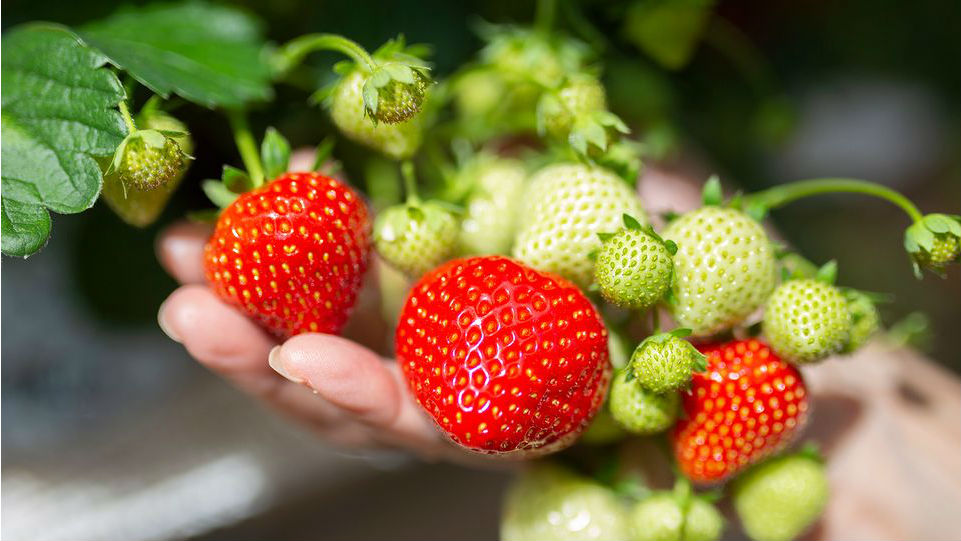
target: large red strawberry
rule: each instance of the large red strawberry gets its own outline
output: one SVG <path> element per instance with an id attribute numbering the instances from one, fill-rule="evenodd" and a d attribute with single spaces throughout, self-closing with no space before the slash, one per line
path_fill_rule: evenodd
<path id="1" fill-rule="evenodd" d="M 221 213 L 213 235 L 206 245 L 204 262 L 206 275 L 214 290 L 219 296 L 257 320 L 277 335 L 288 336 L 304 332 L 336 333 L 341 330 L 354 303 L 368 264 L 371 242 L 371 228 L 366 204 L 356 192 L 341 182 L 317 173 L 286 173 L 264 186 L 242 194 Z"/>
<path id="2" fill-rule="evenodd" d="M 607 345 L 607 332 L 596 309 L 574 284 L 554 275 L 540 272 L 500 255 L 454 260 L 426 274 L 413 288 L 402 311 L 396 334 L 396 355 L 417 401 L 454 442 L 479 453 L 529 456 L 550 453 L 570 445 L 587 426 L 604 401 L 611 371 Z"/>
<path id="3" fill-rule="evenodd" d="M 778 450 L 788 443 L 804 424 L 808 409 L 808 396 L 801 374 L 792 366 L 783 361 L 763 342 L 752 339 L 698 347 L 708 358 L 708 371 L 694 374 L 691 387 L 684 395 L 683 406 L 686 417 L 677 424 L 672 435 L 675 456 L 682 472 L 695 482 L 710 483 L 725 480 L 745 467 Z"/>

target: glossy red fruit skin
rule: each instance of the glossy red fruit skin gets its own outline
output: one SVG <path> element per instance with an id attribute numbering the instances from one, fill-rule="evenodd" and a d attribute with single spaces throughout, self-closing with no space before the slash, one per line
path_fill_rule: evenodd
<path id="1" fill-rule="evenodd" d="M 809 408 L 807 391 L 800 371 L 782 360 L 762 341 L 751 339 L 697 347 L 708 359 L 707 371 L 695 374 L 690 388 L 683 396 L 684 415 L 671 433 L 676 460 L 682 472 L 694 482 L 709 484 L 724 481 L 748 466 L 777 451 L 789 443 L 804 425 Z"/>
<path id="2" fill-rule="evenodd" d="M 205 246 L 204 265 L 206 277 L 219 297 L 256 320 L 276 335 L 286 337 L 305 332 L 338 333 L 344 325 L 354 304 L 368 265 L 371 248 L 371 227 L 368 209 L 362 197 L 343 182 L 314 172 L 284 174 L 266 185 L 241 195 L 221 213 L 212 236 Z"/>
<path id="3" fill-rule="evenodd" d="M 492 455 L 530 457 L 557 451 L 573 443 L 589 423 L 604 401 L 611 375 L 606 330 L 597 310 L 576 286 L 560 277 L 536 271 L 514 260 L 498 256 L 485 256 L 450 261 L 425 275 L 412 289 L 403 308 L 396 334 L 395 349 L 401 368 L 417 401 L 452 440 L 470 451 Z"/>

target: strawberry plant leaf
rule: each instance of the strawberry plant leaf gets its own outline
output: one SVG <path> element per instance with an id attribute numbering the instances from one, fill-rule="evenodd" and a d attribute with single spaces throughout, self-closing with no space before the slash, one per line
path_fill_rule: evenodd
<path id="1" fill-rule="evenodd" d="M 51 223 L 48 210 L 64 214 L 82 212 L 94 204 L 102 185 L 102 173 L 96 158 L 106 158 L 112 155 L 126 134 L 126 128 L 116 108 L 125 94 L 113 71 L 103 68 L 107 58 L 86 46 L 70 30 L 52 25 L 29 25 L 9 32 L 2 40 L 2 214 L 2 250 L 6 255 L 27 256 L 42 248 L 49 236 Z"/>
<path id="2" fill-rule="evenodd" d="M 265 172 L 267 178 L 275 178 L 287 171 L 291 149 L 289 142 L 273 127 L 269 127 L 267 130 L 261 146 L 261 156 Z"/>
<path id="3" fill-rule="evenodd" d="M 209 107 L 239 107 L 249 102 L 268 100 L 272 95 L 271 72 L 262 54 L 264 43 L 259 21 L 237 9 L 191 2 L 180 4 L 170 4 L 123 10 L 108 18 L 82 28 L 79 33 L 84 40 L 107 56 L 112 64 L 126 71 L 139 82 L 165 98 L 175 94 L 187 100 Z"/>

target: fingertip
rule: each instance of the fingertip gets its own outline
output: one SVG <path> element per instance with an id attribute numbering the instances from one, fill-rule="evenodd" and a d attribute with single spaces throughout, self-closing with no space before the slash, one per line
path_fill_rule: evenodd
<path id="1" fill-rule="evenodd" d="M 187 285 L 176 290 L 163 304 L 158 314 L 158 321 L 162 330 L 173 339 L 183 344 L 191 355 L 203 364 L 216 371 L 228 375 L 272 374 L 265 362 L 269 351 L 275 342 L 266 332 L 242 314 L 222 302 L 206 287 L 199 285 Z"/>
<path id="2" fill-rule="evenodd" d="M 367 348 L 339 336 L 312 333 L 295 336 L 278 348 L 272 351 L 271 364 L 277 372 L 292 381 L 305 383 L 324 399 L 357 416 L 363 422 L 379 426 L 388 426 L 396 419 L 400 410 L 401 394 L 393 378 L 381 358 Z"/>
<path id="3" fill-rule="evenodd" d="M 158 259 L 162 265 L 178 282 L 186 284 L 193 283 L 200 283 L 204 282 L 203 261 L 204 246 L 211 233 L 211 226 L 184 221 L 173 224 L 164 230 L 158 237 L 156 244 L 156 251 Z"/>

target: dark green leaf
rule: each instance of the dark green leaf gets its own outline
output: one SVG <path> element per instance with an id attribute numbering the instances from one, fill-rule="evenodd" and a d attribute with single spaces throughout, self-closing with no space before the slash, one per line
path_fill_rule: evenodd
<path id="1" fill-rule="evenodd" d="M 291 147 L 287 140 L 273 127 L 269 127 L 267 130 L 261 146 L 261 156 L 266 177 L 270 179 L 276 178 L 287 171 L 291 152 Z"/>
<path id="2" fill-rule="evenodd" d="M 629 40 L 663 66 L 672 69 L 683 67 L 691 57 L 711 12 L 713 0 L 644 0 L 635 2 L 628 11 L 624 25 L 624 32 Z"/>
<path id="3" fill-rule="evenodd" d="M 231 191 L 237 194 L 245 193 L 253 188 L 253 183 L 247 172 L 231 166 L 224 165 L 221 179 L 224 186 Z"/>
<path id="4" fill-rule="evenodd" d="M 671 256 L 676 255 L 678 248 L 677 244 L 673 241 L 668 239 L 664 241 L 664 245 Z"/>
<path id="5" fill-rule="evenodd" d="M 103 68 L 107 58 L 84 45 L 68 30 L 50 25 L 32 25 L 14 30 L 3 37 L 2 45 L 2 249 L 7 255 L 27 256 L 42 248 L 49 234 L 51 221 L 46 209 L 65 214 L 81 212 L 94 204 L 102 184 L 102 174 L 97 159 L 111 156 L 126 134 L 126 128 L 116 108 L 124 96 L 123 89 L 113 72 Z"/>
<path id="6" fill-rule="evenodd" d="M 210 107 L 239 107 L 249 102 L 266 100 L 272 96 L 270 81 L 271 71 L 262 54 L 264 43 L 259 22 L 245 13 L 233 8 L 191 2 L 180 4 L 168 4 L 124 10 L 103 21 L 86 26 L 80 32 L 84 40 L 104 53 L 114 65 L 128 72 L 138 81 L 164 97 L 176 94 L 190 101 Z"/>
<path id="7" fill-rule="evenodd" d="M 616 235 L 613 233 L 603 232 L 599 232 L 598 231 L 597 236 L 602 242 L 605 242 L 614 237 Z"/>

